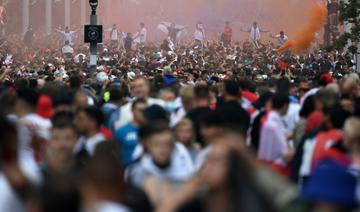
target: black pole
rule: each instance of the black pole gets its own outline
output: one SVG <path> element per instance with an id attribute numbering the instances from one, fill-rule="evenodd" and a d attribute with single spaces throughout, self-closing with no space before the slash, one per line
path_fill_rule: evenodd
<path id="1" fill-rule="evenodd" d="M 94 42 L 90 43 L 90 70 L 92 74 L 94 74 L 96 73 L 97 63 L 97 43 L 92 43 Z M 96 13 L 97 3 L 98 5 L 97 0 L 95 5 L 93 5 L 92 0 L 89 1 L 91 8 L 90 23 L 92 25 L 97 25 L 97 15 Z"/>

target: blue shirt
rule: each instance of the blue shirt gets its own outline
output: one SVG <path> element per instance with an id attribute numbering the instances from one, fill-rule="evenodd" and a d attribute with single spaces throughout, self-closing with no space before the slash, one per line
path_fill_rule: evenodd
<path id="1" fill-rule="evenodd" d="M 122 160 L 122 162 L 126 165 L 127 165 L 132 162 L 132 155 L 134 150 L 138 143 L 138 128 L 131 123 L 129 123 L 116 130 L 115 136 L 116 140 L 120 143 L 120 153 Z"/>

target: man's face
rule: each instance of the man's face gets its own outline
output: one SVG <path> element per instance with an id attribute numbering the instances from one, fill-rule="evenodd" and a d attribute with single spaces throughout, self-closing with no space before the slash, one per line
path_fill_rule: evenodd
<path id="1" fill-rule="evenodd" d="M 147 106 L 145 103 L 138 103 L 132 110 L 133 115 L 134 119 L 137 123 L 142 124 L 146 122 L 145 118 L 143 114 L 143 112 Z"/>
<path id="2" fill-rule="evenodd" d="M 75 129 L 68 127 L 64 127 L 66 128 L 53 128 L 51 132 L 51 139 L 49 143 L 48 144 L 48 151 L 49 149 L 51 155 L 50 156 L 55 158 L 56 159 L 61 161 L 65 161 L 71 159 L 73 153 L 73 149 L 78 139 L 78 137 L 75 131 Z"/>
<path id="3" fill-rule="evenodd" d="M 165 165 L 169 163 L 171 158 L 172 153 L 174 148 L 173 134 L 169 131 L 165 131 L 165 132 L 158 133 L 151 136 L 146 140 L 149 152 L 153 159 L 156 164 L 160 165 Z"/>
<path id="4" fill-rule="evenodd" d="M 81 111 L 77 113 L 74 120 L 74 123 L 76 127 L 80 133 L 86 133 L 92 125 L 94 121 L 88 117 L 86 113 L 83 111 Z"/>
<path id="5" fill-rule="evenodd" d="M 135 97 L 142 98 L 146 99 L 148 97 L 150 90 L 150 88 L 148 84 L 145 79 L 137 79 L 131 83 L 131 89 L 132 93 Z"/>

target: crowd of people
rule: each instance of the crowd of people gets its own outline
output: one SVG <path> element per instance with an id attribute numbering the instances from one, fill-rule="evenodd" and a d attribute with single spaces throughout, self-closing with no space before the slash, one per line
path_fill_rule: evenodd
<path id="1" fill-rule="evenodd" d="M 129 33 L 121 46 L 116 43 L 119 32 L 114 24 L 110 41 L 98 46 L 98 63 L 95 73 L 88 65 L 89 47 L 69 41 L 74 31 L 58 31 L 64 35 L 63 45 L 60 49 L 51 38 L 35 40 L 30 33 L 25 41 L 18 36 L 6 36 L 1 43 L 0 103 L 0 211 L 94 211 L 98 212 L 157 211 L 163 212 L 178 211 L 262 211 L 354 211 L 359 207 L 360 139 L 360 77 L 355 71 L 351 53 L 335 51 L 328 52 L 316 47 L 301 55 L 275 51 L 287 38 L 282 31 L 278 37 L 279 43 L 260 41 L 260 30 L 255 23 L 249 31 L 255 41 L 236 42 L 232 37 L 232 31 L 227 21 L 222 37 L 217 40 L 197 40 L 204 28 L 198 23 L 196 42 L 174 43 L 170 38 L 160 43 L 145 42 L 146 26 L 141 24 L 140 42 L 133 44 L 134 37 Z"/>

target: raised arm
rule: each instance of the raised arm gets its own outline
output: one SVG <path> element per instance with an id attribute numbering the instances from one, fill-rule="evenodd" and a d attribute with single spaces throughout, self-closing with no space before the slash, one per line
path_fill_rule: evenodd
<path id="1" fill-rule="evenodd" d="M 57 28 L 54 30 L 62 34 L 65 32 Z"/>

